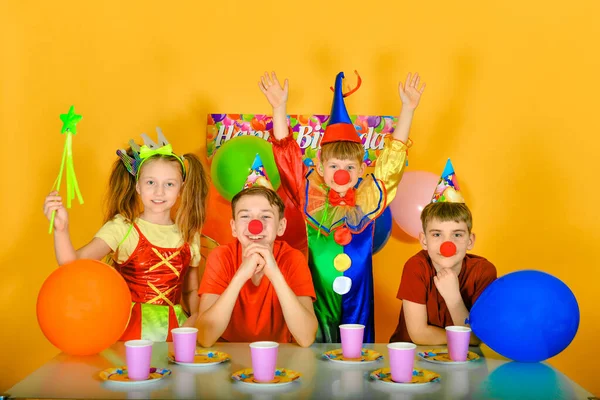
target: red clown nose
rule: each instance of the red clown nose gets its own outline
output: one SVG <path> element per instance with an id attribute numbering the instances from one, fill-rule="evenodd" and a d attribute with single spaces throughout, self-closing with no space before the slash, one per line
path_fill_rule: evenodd
<path id="1" fill-rule="evenodd" d="M 251 234 L 256 235 L 260 234 L 263 230 L 263 225 L 261 221 L 259 220 L 253 220 L 249 222 L 248 226 L 248 230 Z"/>
<path id="2" fill-rule="evenodd" d="M 445 257 L 450 257 L 456 254 L 456 247 L 454 243 L 449 241 L 442 243 L 441 247 L 440 248 L 440 253 Z"/>
<path id="3" fill-rule="evenodd" d="M 344 185 L 350 182 L 350 175 L 348 171 L 344 170 L 339 170 L 334 173 L 333 181 L 338 185 Z"/>

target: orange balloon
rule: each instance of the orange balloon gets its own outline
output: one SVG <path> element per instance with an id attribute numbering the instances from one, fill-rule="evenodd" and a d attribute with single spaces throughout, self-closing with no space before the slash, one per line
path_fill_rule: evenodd
<path id="1" fill-rule="evenodd" d="M 41 287 L 37 301 L 37 317 L 41 330 L 50 342 L 65 353 L 73 355 L 89 355 L 96 354 L 112 345 L 121 337 L 128 323 L 131 309 L 131 295 L 125 280 L 115 269 L 104 263 L 94 260 L 81 259 L 60 267 L 49 276 Z"/>

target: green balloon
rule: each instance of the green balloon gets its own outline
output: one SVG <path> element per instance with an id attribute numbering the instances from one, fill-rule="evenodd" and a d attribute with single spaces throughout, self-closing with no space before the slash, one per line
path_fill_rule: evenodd
<path id="1" fill-rule="evenodd" d="M 257 154 L 260 156 L 271 184 L 276 191 L 281 183 L 277 167 L 274 158 L 272 145 L 264 139 L 251 135 L 245 135 L 236 137 L 226 142 L 217 150 L 211 165 L 211 176 L 213 184 L 222 197 L 229 201 L 239 192 L 243 189 L 251 169 L 252 165 Z"/>

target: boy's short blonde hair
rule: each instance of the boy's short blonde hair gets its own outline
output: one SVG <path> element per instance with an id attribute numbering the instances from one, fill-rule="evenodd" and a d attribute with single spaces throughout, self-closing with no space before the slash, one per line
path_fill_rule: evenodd
<path id="1" fill-rule="evenodd" d="M 468 207 L 463 203 L 437 202 L 428 204 L 423 210 L 421 214 L 421 220 L 423 228 L 423 232 L 426 233 L 427 224 L 433 220 L 437 220 L 441 222 L 451 221 L 460 222 L 465 222 L 467 226 L 469 235 L 471 233 L 472 225 L 472 215 Z"/>
<path id="2" fill-rule="evenodd" d="M 279 217 L 280 219 L 284 217 L 285 206 L 282 200 L 278 194 L 271 189 L 267 188 L 263 186 L 253 186 L 243 190 L 236 194 L 231 201 L 231 205 L 233 218 L 235 221 L 235 210 L 237 202 L 242 198 L 246 196 L 254 196 L 256 195 L 261 196 L 267 199 L 270 205 L 275 207 L 279 212 Z"/>
<path id="3" fill-rule="evenodd" d="M 321 147 L 320 161 L 324 162 L 332 158 L 336 158 L 342 160 L 355 160 L 359 162 L 359 164 L 363 162 L 365 151 L 363 145 L 358 143 L 346 141 L 340 141 L 338 142 L 333 142 L 325 144 Z"/>

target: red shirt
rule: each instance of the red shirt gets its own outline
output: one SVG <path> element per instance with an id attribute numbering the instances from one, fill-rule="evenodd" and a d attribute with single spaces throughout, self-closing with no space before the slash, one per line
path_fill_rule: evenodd
<path id="1" fill-rule="evenodd" d="M 238 298 L 232 312 L 230 323 L 220 338 L 225 341 L 232 342 L 273 341 L 281 343 L 287 343 L 292 342 L 292 336 L 286 325 L 281 307 L 274 288 L 267 277 L 265 275 L 257 287 L 249 279 L 240 291 Z M 242 262 L 242 251 L 241 244 L 237 240 L 232 243 L 220 246 L 212 251 L 207 260 L 205 271 L 198 291 L 199 295 L 206 293 L 221 295 L 228 286 Z M 293 248 L 283 241 L 275 241 L 273 250 L 273 254 L 281 272 L 293 292 L 298 296 L 308 296 L 314 300 L 316 297 L 310 271 L 305 257 L 300 251 Z"/>
<path id="2" fill-rule="evenodd" d="M 406 262 L 397 296 L 398 299 L 405 300 L 420 304 L 426 305 L 427 310 L 428 324 L 442 328 L 455 325 L 443 298 L 438 291 L 433 279 L 436 274 L 436 271 L 427 252 L 422 250 Z M 495 267 L 485 258 L 468 253 L 463 260 L 462 266 L 458 278 L 461 296 L 468 311 L 487 286 L 495 280 L 497 276 Z M 403 308 L 401 310 L 396 330 L 392 336 L 389 342 L 412 342 L 408 333 Z"/>

